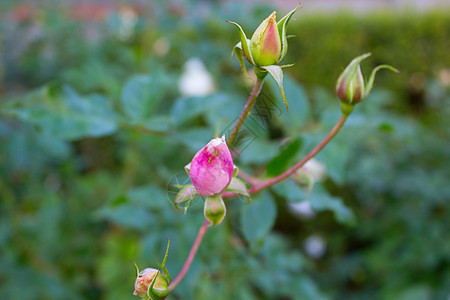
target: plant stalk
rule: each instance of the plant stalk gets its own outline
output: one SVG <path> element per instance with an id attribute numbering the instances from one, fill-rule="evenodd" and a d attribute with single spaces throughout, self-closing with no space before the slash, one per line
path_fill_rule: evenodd
<path id="1" fill-rule="evenodd" d="M 243 110 L 242 111 L 240 116 L 233 129 L 228 137 L 227 142 L 228 146 L 230 146 L 234 141 L 243 123 L 250 113 L 252 108 L 254 105 L 263 85 L 264 79 L 263 77 L 257 77 L 257 79 L 250 94 L 249 98 Z"/>
<path id="2" fill-rule="evenodd" d="M 174 290 L 176 286 L 180 283 L 188 271 L 193 261 L 204 236 L 206 234 L 209 222 L 208 220 L 205 220 L 200 229 L 195 240 L 193 245 L 185 262 L 181 270 L 177 276 L 170 284 L 168 288 L 169 293 Z"/>
<path id="3" fill-rule="evenodd" d="M 257 185 L 252 187 L 249 191 L 250 194 L 258 193 L 260 191 L 281 181 L 285 179 L 291 175 L 300 168 L 308 161 L 320 152 L 336 135 L 343 126 L 348 116 L 343 114 L 342 115 L 337 123 L 323 140 L 309 153 L 300 161 L 292 167 L 281 174 L 275 177 L 268 179 Z"/>

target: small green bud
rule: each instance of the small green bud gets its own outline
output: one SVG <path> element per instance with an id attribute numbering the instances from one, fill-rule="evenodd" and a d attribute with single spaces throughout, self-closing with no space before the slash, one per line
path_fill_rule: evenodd
<path id="1" fill-rule="evenodd" d="M 276 13 L 275 10 L 272 14 L 261 23 L 254 33 L 250 41 L 250 45 L 249 45 L 252 56 L 256 65 L 261 66 L 267 66 L 276 64 L 279 60 L 281 53 L 282 47 L 281 40 L 277 25 L 276 18 Z"/>
<path id="2" fill-rule="evenodd" d="M 220 224 L 224 219 L 226 214 L 226 207 L 224 203 L 222 198 L 219 196 L 208 196 L 210 197 L 206 197 L 206 199 L 204 207 L 204 215 L 207 220 L 208 219 L 212 226 Z"/>
<path id="3" fill-rule="evenodd" d="M 361 70 L 360 63 L 372 54 L 367 53 L 352 60 L 339 77 L 336 86 L 336 95 L 341 101 L 341 110 L 343 114 L 348 115 L 353 111 L 354 105 L 364 100 L 369 94 L 373 86 L 375 75 L 380 69 L 386 68 L 398 73 L 396 69 L 388 65 L 381 65 L 376 67 L 371 74 L 367 85 L 365 85 L 363 76 Z"/>
<path id="4" fill-rule="evenodd" d="M 346 68 L 342 73 L 338 79 L 336 86 L 336 95 L 342 102 L 353 105 L 363 100 L 362 97 L 364 93 L 364 81 L 361 70 L 360 66 L 360 62 L 371 54 L 366 54 L 354 59 Z"/>

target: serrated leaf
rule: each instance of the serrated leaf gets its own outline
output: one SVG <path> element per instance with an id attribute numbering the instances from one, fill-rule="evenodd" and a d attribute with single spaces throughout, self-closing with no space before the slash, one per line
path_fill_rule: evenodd
<path id="1" fill-rule="evenodd" d="M 86 137 L 100 137 L 114 133 L 118 127 L 118 116 L 112 109 L 107 99 L 98 95 L 92 95 L 84 97 L 77 94 L 73 89 L 68 86 L 61 88 L 48 85 L 29 94 L 18 101 L 9 103 L 3 108 L 2 112 L 9 115 L 36 126 L 46 134 L 58 138 L 69 140 L 74 140 Z"/>
<path id="2" fill-rule="evenodd" d="M 302 139 L 298 138 L 286 145 L 280 150 L 279 154 L 270 161 L 266 168 L 267 176 L 269 177 L 273 177 L 278 175 L 285 171 L 288 168 L 289 164 L 296 155 L 301 148 L 302 144 Z"/>
<path id="3" fill-rule="evenodd" d="M 162 97 L 161 81 L 155 76 L 142 75 L 138 75 L 129 79 L 125 84 L 122 93 L 121 101 L 125 115 L 131 123 L 139 123 L 148 121 Z"/>
<path id="4" fill-rule="evenodd" d="M 240 218 L 241 220 L 241 229 L 245 238 L 251 243 L 252 243 L 262 238 L 269 233 L 275 223 L 277 212 L 276 206 L 270 194 L 266 189 L 259 194 L 253 197 L 253 201 L 250 202 L 250 204 L 242 206 Z"/>
<path id="5" fill-rule="evenodd" d="M 273 78 L 274 78 L 278 85 L 280 90 L 280 93 L 288 111 L 288 104 L 286 98 L 284 89 L 283 84 L 283 74 L 282 69 L 280 66 L 276 65 L 272 65 L 270 66 L 265 66 L 259 67 L 269 72 Z"/>
<path id="6" fill-rule="evenodd" d="M 242 195 L 246 197 L 250 197 L 250 195 L 247 187 L 243 181 L 235 177 L 233 177 L 230 183 L 226 189 L 227 191 L 235 193 Z"/>

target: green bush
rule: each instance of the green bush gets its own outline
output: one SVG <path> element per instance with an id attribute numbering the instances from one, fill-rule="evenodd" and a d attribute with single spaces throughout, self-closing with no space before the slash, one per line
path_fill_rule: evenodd
<path id="1" fill-rule="evenodd" d="M 168 196 L 168 184 L 183 179 L 184 167 L 195 152 L 237 117 L 249 92 L 230 53 L 237 40 L 236 29 L 222 20 L 244 20 L 246 28 L 256 27 L 258 20 L 270 13 L 270 9 L 232 6 L 212 7 L 210 14 L 198 18 L 195 5 L 186 4 L 184 17 L 175 16 L 166 5 L 155 12 L 147 9 L 137 24 L 135 35 L 127 40 L 118 39 L 114 16 L 96 26 L 100 39 L 89 43 L 81 33 L 90 25 L 62 19 L 59 12 L 50 10 L 40 24 L 43 31 L 14 57 L 13 46 L 34 24 L 14 25 L 1 21 L 3 48 L 3 90 L 0 109 L 0 299 L 133 299 L 134 268 L 129 262 L 132 258 L 141 266 L 151 266 L 163 256 L 168 237 L 172 240 L 167 267 L 174 276 L 181 268 L 203 218 L 201 205 L 194 203 L 185 216 L 175 209 Z M 267 109 L 266 117 L 246 124 L 258 137 L 244 150 L 237 163 L 244 171 L 260 173 L 269 164 L 269 174 L 277 174 L 312 149 L 339 118 L 339 105 L 332 93 L 337 76 L 352 57 L 370 51 L 374 54 L 363 66 L 364 71 L 379 63 L 389 63 L 401 70 L 401 75 L 381 74 L 373 93 L 351 116 L 345 128 L 317 158 L 327 166 L 327 179 L 307 195 L 287 181 L 261 194 L 248 205 L 238 199 L 227 201 L 228 213 L 225 224 L 210 229 L 187 277 L 170 297 L 177 299 L 444 299 L 448 296 L 450 249 L 448 230 L 450 189 L 449 185 L 449 88 L 437 77 L 449 64 L 450 18 L 443 12 L 391 14 L 304 16 L 300 11 L 290 26 L 290 53 L 286 61 L 295 63 L 284 80 L 290 109 L 286 112 L 275 83 L 269 79 L 253 115 Z M 174 86 L 187 58 L 201 56 L 216 82 L 217 92 L 204 97 L 182 97 Z M 315 260 L 306 254 L 303 244 L 310 235 L 322 236 L 328 247 L 324 256 Z M 289 208 L 289 202 L 309 201 L 317 215 L 314 219 L 300 220 Z M 153 46 L 163 36 L 171 47 L 163 56 Z M 413 84 L 415 74 L 423 74 L 420 87 Z"/>

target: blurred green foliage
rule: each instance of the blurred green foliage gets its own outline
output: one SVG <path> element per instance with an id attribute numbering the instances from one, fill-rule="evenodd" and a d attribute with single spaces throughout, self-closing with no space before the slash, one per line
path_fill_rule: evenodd
<path id="1" fill-rule="evenodd" d="M 162 258 L 168 238 L 172 239 L 167 266 L 173 277 L 180 270 L 203 218 L 202 205 L 194 202 L 186 215 L 176 210 L 170 200 L 169 184 L 186 180 L 183 168 L 199 148 L 236 119 L 251 89 L 239 73 L 237 62 L 230 59 L 231 49 L 238 39 L 234 28 L 223 21 L 228 19 L 238 21 L 246 28 L 253 28 L 272 11 L 270 7 L 255 7 L 233 3 L 224 5 L 177 1 L 143 8 L 130 36 L 123 37 L 123 10 L 111 14 L 105 22 L 82 22 L 69 18 L 60 6 L 50 7 L 30 21 L 14 22 L 5 17 L 0 20 L 2 56 L 1 64 L 0 151 L 0 299 L 132 299 L 134 273 L 131 258 L 141 267 L 156 267 L 155 260 Z M 446 299 L 450 292 L 450 239 L 449 232 L 450 115 L 448 78 L 450 19 L 445 12 L 391 14 L 303 16 L 301 10 L 290 26 L 290 50 L 285 61 L 297 63 L 286 72 L 285 87 L 290 109 L 286 112 L 274 81 L 268 80 L 251 117 L 243 126 L 250 134 L 237 162 L 241 169 L 264 176 L 279 174 L 315 146 L 339 118 L 339 105 L 332 92 L 336 76 L 353 57 L 371 50 L 374 56 L 363 65 L 363 71 L 378 63 L 389 63 L 401 70 L 400 76 L 381 72 L 371 97 L 358 106 L 337 138 L 317 158 L 326 165 L 328 177 L 308 194 L 288 180 L 254 197 L 249 205 L 242 199 L 227 200 L 228 214 L 224 224 L 210 229 L 186 278 L 169 298 L 175 299 Z M 181 96 L 176 86 L 186 59 L 200 56 L 216 83 L 216 92 L 204 97 Z M 326 243 L 325 255 L 316 259 L 308 256 L 303 244 L 312 235 L 320 235 Z M 289 203 L 308 201 L 317 215 L 312 219 L 300 219 L 290 207 Z"/>

